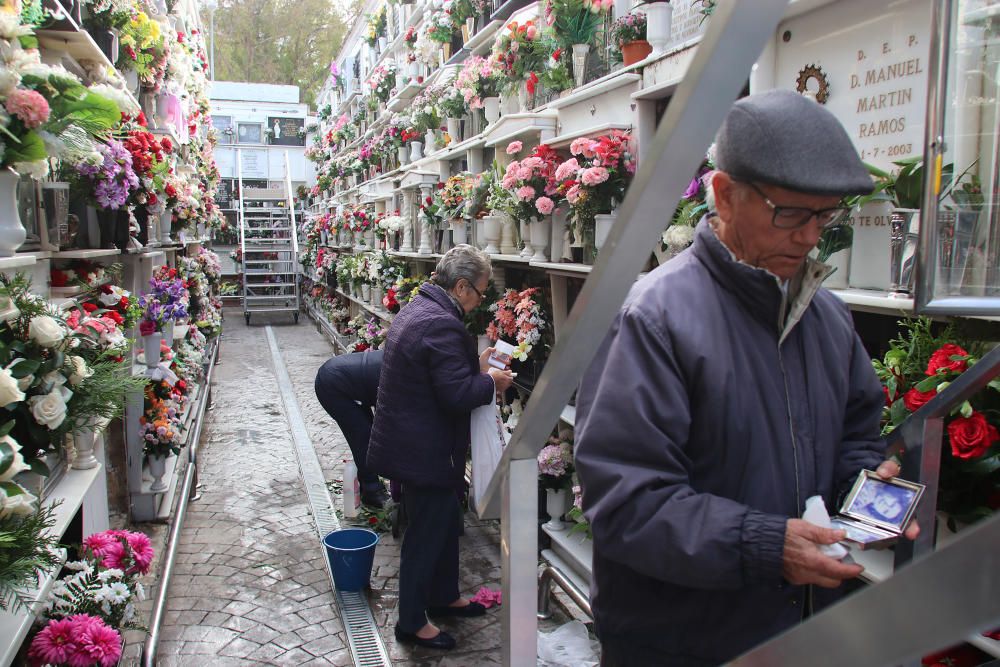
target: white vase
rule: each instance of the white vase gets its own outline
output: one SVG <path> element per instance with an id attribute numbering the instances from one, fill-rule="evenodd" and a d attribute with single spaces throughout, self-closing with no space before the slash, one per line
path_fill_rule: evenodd
<path id="1" fill-rule="evenodd" d="M 475 245 L 480 249 L 485 249 L 486 245 L 486 240 L 484 228 L 485 223 L 483 218 L 479 218 L 474 221 L 474 235 Z"/>
<path id="2" fill-rule="evenodd" d="M 197 222 L 196 225 L 196 233 L 198 239 L 205 239 L 207 230 L 206 229 L 206 224 L 203 222 Z"/>
<path id="3" fill-rule="evenodd" d="M 420 225 L 420 243 L 417 252 L 420 254 L 432 254 L 433 251 L 431 239 L 431 231 L 430 226 L 426 220 L 421 220 Z"/>
<path id="4" fill-rule="evenodd" d="M 534 253 L 531 242 L 530 227 L 530 222 L 522 220 L 519 223 L 520 236 L 523 243 L 523 247 L 519 254 L 523 258 L 530 259 Z"/>
<path id="5" fill-rule="evenodd" d="M 328 246 L 328 237 L 329 235 L 327 229 L 323 229 L 320 231 L 321 245 L 324 246 Z"/>
<path id="6" fill-rule="evenodd" d="M 410 157 L 409 152 L 406 146 L 401 146 L 397 148 L 397 157 L 400 165 L 407 165 L 410 161 Z"/>
<path id="7" fill-rule="evenodd" d="M 92 469 L 98 466 L 99 462 L 94 453 L 95 449 L 96 435 L 93 428 L 93 423 L 74 434 L 73 439 L 75 456 L 71 464 L 71 469 L 81 470 Z"/>
<path id="8" fill-rule="evenodd" d="M 428 129 L 425 133 L 425 153 L 428 154 L 435 152 L 436 148 L 436 143 L 437 137 L 436 133 L 434 129 Z"/>
<path id="9" fill-rule="evenodd" d="M 409 63 L 407 73 L 409 83 L 416 84 L 420 77 L 420 66 L 417 61 L 413 61 Z"/>
<path id="10" fill-rule="evenodd" d="M 600 249 L 603 245 L 617 217 L 617 213 L 613 212 L 609 214 L 597 214 L 595 217 L 595 248 Z"/>
<path id="11" fill-rule="evenodd" d="M 378 46 L 380 54 L 385 52 L 388 46 L 388 41 L 387 37 L 378 37 Z"/>
<path id="12" fill-rule="evenodd" d="M 828 258 L 825 263 L 836 270 L 825 279 L 823 286 L 830 289 L 846 289 L 848 286 L 848 279 L 850 270 L 851 258 L 851 247 L 845 249 L 835 253 Z"/>
<path id="13" fill-rule="evenodd" d="M 369 284 L 365 283 L 361 285 L 361 296 L 362 300 L 366 302 L 370 302 L 371 294 L 371 288 Z"/>
<path id="14" fill-rule="evenodd" d="M 411 144 L 411 153 L 410 157 L 411 161 L 415 162 L 421 159 L 423 156 L 422 150 L 423 146 L 422 142 L 412 141 Z"/>
<path id="15" fill-rule="evenodd" d="M 18 247 L 22 245 L 26 238 L 26 232 L 19 217 L 17 188 L 20 178 L 19 174 L 9 168 L 0 170 L 0 256 L 5 257 L 13 256 Z"/>
<path id="16" fill-rule="evenodd" d="M 168 209 L 160 215 L 160 240 L 161 244 L 172 244 L 174 242 L 171 236 L 172 226 L 172 209 Z"/>
<path id="17" fill-rule="evenodd" d="M 467 244 L 467 228 L 466 221 L 461 218 L 456 218 L 451 221 L 452 239 L 454 245 Z"/>
<path id="18" fill-rule="evenodd" d="M 461 118 L 449 118 L 446 119 L 447 131 L 453 142 L 457 143 L 461 141 Z"/>
<path id="19" fill-rule="evenodd" d="M 518 105 L 519 111 L 523 113 L 531 111 L 535 104 L 535 95 L 528 92 L 526 83 L 522 82 L 518 88 Z"/>
<path id="20" fill-rule="evenodd" d="M 647 40 L 652 47 L 652 56 L 660 55 L 664 53 L 669 42 L 671 30 L 671 23 L 673 8 L 669 2 L 655 2 L 644 5 L 647 19 Z"/>
<path id="21" fill-rule="evenodd" d="M 375 233 L 374 228 L 370 228 L 364 232 L 365 241 L 368 247 L 373 248 L 375 247 Z"/>
<path id="22" fill-rule="evenodd" d="M 153 479 L 152 485 L 150 487 L 150 491 L 156 493 L 160 493 L 167 490 L 167 485 L 164 480 L 166 472 L 166 457 L 157 455 L 148 455 L 149 468 L 149 472 Z"/>
<path id="23" fill-rule="evenodd" d="M 163 332 L 163 339 L 169 347 L 173 348 L 174 340 L 174 321 L 170 320 L 163 325 L 162 334 Z"/>
<path id="24" fill-rule="evenodd" d="M 149 368 L 154 368 L 159 364 L 160 358 L 160 342 L 162 337 L 161 333 L 157 332 L 153 334 L 142 336 L 143 348 L 146 366 Z"/>
<path id="25" fill-rule="evenodd" d="M 500 241 L 500 253 L 504 255 L 519 255 L 519 250 L 516 245 L 517 230 L 515 226 L 515 221 L 505 214 L 502 218 L 502 223 Z"/>
<path id="26" fill-rule="evenodd" d="M 490 215 L 483 218 L 483 234 L 485 241 L 484 251 L 489 254 L 499 254 L 499 246 L 502 230 L 502 220 L 501 216 L 495 215 Z"/>
<path id="27" fill-rule="evenodd" d="M 551 225 L 551 220 L 547 215 L 539 219 L 535 219 L 529 224 L 532 248 L 534 249 L 534 253 L 530 260 L 533 262 L 548 262 L 549 260 L 546 250 L 549 244 L 549 237 Z"/>
<path id="28" fill-rule="evenodd" d="M 574 44 L 572 47 L 572 57 L 573 71 L 575 86 L 579 87 L 583 86 L 585 77 L 587 61 L 590 48 L 589 44 Z"/>
<path id="29" fill-rule="evenodd" d="M 566 489 L 552 490 L 554 489 L 546 489 L 546 510 L 549 515 L 550 519 L 544 526 L 550 530 L 557 531 L 565 530 L 566 526 L 562 519 L 567 510 L 568 493 Z"/>
<path id="30" fill-rule="evenodd" d="M 489 125 L 498 121 L 500 117 L 500 97 L 487 97 L 483 99 L 485 117 Z"/>

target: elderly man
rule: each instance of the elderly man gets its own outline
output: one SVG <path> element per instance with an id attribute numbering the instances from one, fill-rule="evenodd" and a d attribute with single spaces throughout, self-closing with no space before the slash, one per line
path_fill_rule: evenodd
<path id="1" fill-rule="evenodd" d="M 791 92 L 773 91 L 740 99 L 727 116 L 716 140 L 717 171 L 711 179 L 716 213 L 700 221 L 692 247 L 636 283 L 583 381 L 578 395 L 576 464 L 583 490 L 583 507 L 594 531 L 594 607 L 605 665 L 711 666 L 728 660 L 803 619 L 863 569 L 823 555 L 818 547 L 844 539 L 842 531 L 823 529 L 800 520 L 807 498 L 819 494 L 832 510 L 862 468 L 877 468 L 886 479 L 900 472 L 894 462 L 885 462 L 878 426 L 884 398 L 846 307 L 820 286 L 830 269 L 808 257 L 826 227 L 847 221 L 847 211 L 839 207 L 843 195 L 871 192 L 873 183 L 840 123 L 819 104 Z"/>

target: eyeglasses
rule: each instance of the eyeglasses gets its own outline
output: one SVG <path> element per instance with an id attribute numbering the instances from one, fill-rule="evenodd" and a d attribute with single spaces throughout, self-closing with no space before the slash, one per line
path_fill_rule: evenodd
<path id="1" fill-rule="evenodd" d="M 474 284 L 468 281 L 467 282 L 469 286 L 477 294 L 479 301 L 482 301 L 485 297 L 485 295 L 476 288 Z"/>
<path id="2" fill-rule="evenodd" d="M 756 192 L 772 210 L 772 226 L 781 229 L 795 229 L 803 227 L 815 217 L 821 229 L 826 229 L 842 224 L 847 221 L 851 209 L 847 207 L 835 207 L 820 209 L 812 209 L 803 207 L 776 206 L 759 187 L 753 183 L 744 181 L 736 181 L 746 184 Z"/>

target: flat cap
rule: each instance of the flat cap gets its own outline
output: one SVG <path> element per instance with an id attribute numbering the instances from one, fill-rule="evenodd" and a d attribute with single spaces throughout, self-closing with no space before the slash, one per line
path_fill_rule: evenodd
<path id="1" fill-rule="evenodd" d="M 725 118 L 716 138 L 716 167 L 738 180 L 760 182 L 810 194 L 833 195 L 868 194 L 874 190 L 871 176 L 858 156 L 857 151 L 839 120 L 822 105 L 793 91 L 772 90 L 740 99 L 733 106 Z"/>

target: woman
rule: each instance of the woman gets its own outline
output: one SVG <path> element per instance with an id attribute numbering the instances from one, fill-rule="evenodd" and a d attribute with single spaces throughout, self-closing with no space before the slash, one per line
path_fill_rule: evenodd
<path id="1" fill-rule="evenodd" d="M 497 391 L 504 391 L 513 383 L 510 371 L 490 368 L 486 361 L 492 349 L 477 357 L 475 340 L 464 327 L 463 317 L 481 303 L 492 271 L 488 254 L 463 243 L 443 255 L 431 280 L 420 287 L 417 296 L 395 317 L 389 329 L 379 384 L 377 405 L 368 454 L 368 466 L 381 475 L 402 483 L 405 508 L 409 522 L 401 547 L 399 615 L 394 635 L 399 642 L 447 650 L 455 647 L 455 639 L 429 622 L 427 616 L 480 616 L 486 608 L 458 595 L 458 539 L 462 519 L 455 490 L 462 489 L 470 432 L 471 410 L 493 402 Z"/>

